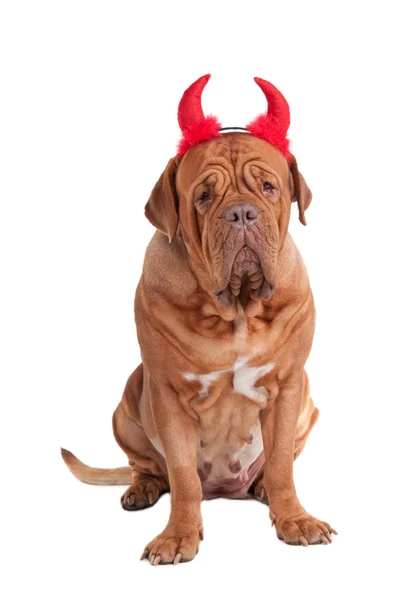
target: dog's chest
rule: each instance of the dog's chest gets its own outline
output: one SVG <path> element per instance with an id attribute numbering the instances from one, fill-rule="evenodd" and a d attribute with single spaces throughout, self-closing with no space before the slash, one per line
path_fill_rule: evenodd
<path id="1" fill-rule="evenodd" d="M 267 401 L 268 393 L 264 386 L 258 385 L 259 380 L 272 371 L 276 365 L 271 361 L 266 359 L 267 355 L 267 340 L 257 332 L 252 331 L 241 307 L 239 307 L 238 314 L 233 324 L 233 332 L 230 340 L 221 342 L 214 341 L 211 349 L 208 353 L 199 372 L 186 371 L 181 374 L 185 381 L 192 384 L 191 404 L 199 409 L 201 404 L 208 405 L 208 399 L 219 394 L 232 393 L 241 395 L 257 403 L 260 409 L 264 408 Z M 214 368 L 214 364 L 226 364 L 223 368 Z M 209 368 L 204 365 L 211 365 L 213 368 Z"/>
<path id="2" fill-rule="evenodd" d="M 215 394 L 220 387 L 224 393 L 229 391 L 243 396 L 257 403 L 260 409 L 265 407 L 268 395 L 267 391 L 263 386 L 257 387 L 258 380 L 271 371 L 276 366 L 272 363 L 269 363 L 257 366 L 249 366 L 248 364 L 252 359 L 251 355 L 245 356 L 239 355 L 231 367 L 206 373 L 198 374 L 187 372 L 183 374 L 186 381 L 199 384 L 199 388 L 192 402 L 198 409 L 200 402 Z"/>

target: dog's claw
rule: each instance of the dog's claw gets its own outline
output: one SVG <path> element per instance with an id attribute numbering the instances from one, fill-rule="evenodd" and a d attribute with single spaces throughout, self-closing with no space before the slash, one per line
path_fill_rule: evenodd
<path id="1" fill-rule="evenodd" d="M 320 536 L 320 540 L 321 540 L 323 544 L 327 545 L 332 542 L 331 541 L 331 540 L 326 537 L 325 535 L 321 534 Z"/>
<path id="2" fill-rule="evenodd" d="M 332 539 L 331 534 L 330 534 L 328 529 L 325 527 L 321 525 L 320 524 L 320 528 L 326 538 L 328 542 L 328 543 L 332 543 Z"/>
<path id="3" fill-rule="evenodd" d="M 153 563 L 151 563 L 155 566 L 159 565 L 159 564 L 161 561 L 161 556 L 159 555 L 157 555 Z"/>
<path id="4" fill-rule="evenodd" d="M 148 500 L 151 505 L 154 503 L 154 497 L 152 492 L 150 490 L 148 493 Z"/>
<path id="5" fill-rule="evenodd" d="M 299 539 L 300 542 L 302 546 L 307 547 L 309 545 L 308 542 L 304 536 L 300 536 Z"/>
<path id="6" fill-rule="evenodd" d="M 148 556 L 149 552 L 147 548 L 146 547 L 142 554 L 140 558 L 140 560 L 143 560 Z"/>
<path id="7" fill-rule="evenodd" d="M 175 565 L 179 564 L 182 558 L 182 554 L 181 553 L 177 553 L 174 559 L 173 564 Z"/>

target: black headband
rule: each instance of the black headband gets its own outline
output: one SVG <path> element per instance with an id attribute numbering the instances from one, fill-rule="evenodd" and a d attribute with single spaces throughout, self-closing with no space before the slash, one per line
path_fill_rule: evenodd
<path id="1" fill-rule="evenodd" d="M 241 131 L 248 132 L 248 129 L 240 127 L 224 127 L 219 129 L 220 133 L 222 131 L 234 130 L 232 131 Z"/>

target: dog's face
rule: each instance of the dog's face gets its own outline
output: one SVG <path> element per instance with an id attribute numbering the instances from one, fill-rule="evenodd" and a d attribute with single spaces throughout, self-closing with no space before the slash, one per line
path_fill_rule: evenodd
<path id="1" fill-rule="evenodd" d="M 304 212 L 311 200 L 311 194 L 293 159 L 290 166 L 282 154 L 268 142 L 244 133 L 230 133 L 191 148 L 180 161 L 172 159 L 154 189 L 146 207 L 146 215 L 153 224 L 172 239 L 176 233 L 182 236 L 188 252 L 196 264 L 200 261 L 208 275 L 212 292 L 223 307 L 232 306 L 238 296 L 244 304 L 250 297 L 254 300 L 269 300 L 277 283 L 276 276 L 278 257 L 286 236 L 292 200 L 298 199 L 300 218 L 305 224 Z"/>

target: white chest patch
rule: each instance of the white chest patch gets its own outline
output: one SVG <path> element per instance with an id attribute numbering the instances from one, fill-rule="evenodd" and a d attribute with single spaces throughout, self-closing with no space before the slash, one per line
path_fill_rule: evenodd
<path id="1" fill-rule="evenodd" d="M 199 375 L 192 373 L 184 373 L 183 376 L 188 381 L 199 381 L 202 387 L 199 394 L 198 399 L 204 399 L 208 395 L 211 384 L 217 380 L 220 375 L 230 372 L 233 373 L 233 388 L 235 392 L 245 396 L 252 400 L 263 403 L 267 401 L 267 390 L 263 387 L 256 388 L 255 384 L 257 380 L 269 372 L 275 367 L 275 363 L 269 363 L 265 365 L 257 367 L 250 367 L 246 366 L 251 357 L 247 356 L 243 357 L 239 356 L 232 369 L 227 369 L 211 372 L 207 374 Z"/>
<path id="2" fill-rule="evenodd" d="M 256 381 L 263 376 L 271 371 L 275 367 L 274 363 L 270 363 L 259 367 L 247 367 L 246 364 L 249 361 L 250 357 L 239 357 L 235 363 L 234 368 L 233 386 L 235 391 L 236 392 L 256 401 L 261 401 L 267 398 L 267 390 L 263 387 L 255 388 Z"/>
<path id="3" fill-rule="evenodd" d="M 202 388 L 199 394 L 199 399 L 205 398 L 208 394 L 210 387 L 211 383 L 217 380 L 219 376 L 228 370 L 219 370 L 221 371 L 216 371 L 206 374 L 200 375 L 196 375 L 192 373 L 185 373 L 184 378 L 188 381 L 198 381 L 202 384 Z"/>

